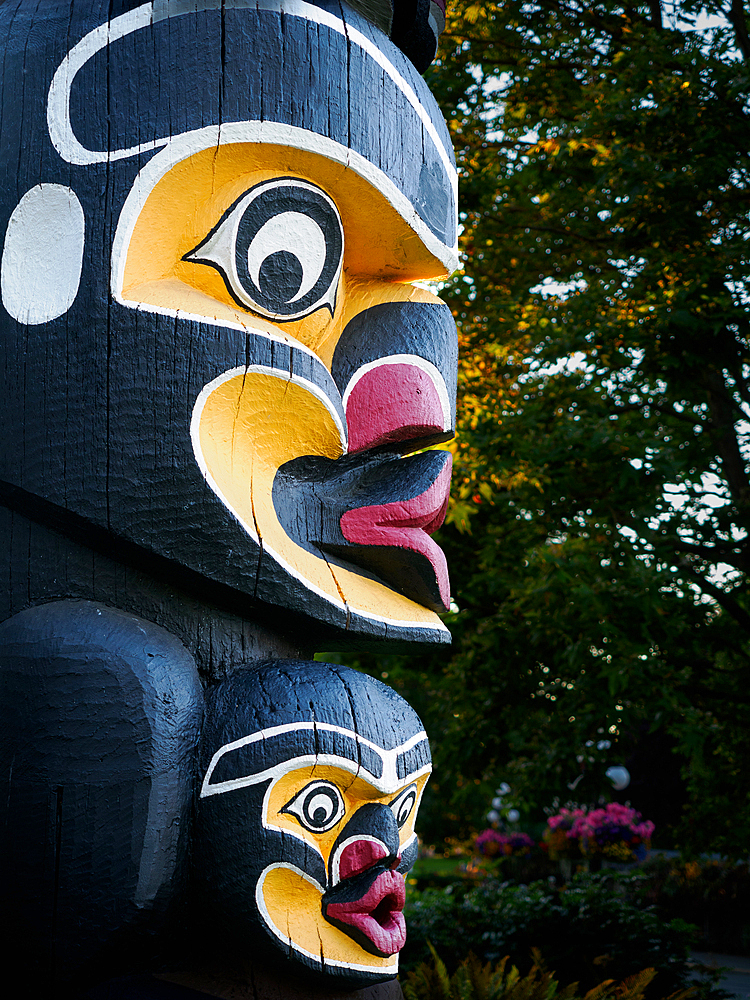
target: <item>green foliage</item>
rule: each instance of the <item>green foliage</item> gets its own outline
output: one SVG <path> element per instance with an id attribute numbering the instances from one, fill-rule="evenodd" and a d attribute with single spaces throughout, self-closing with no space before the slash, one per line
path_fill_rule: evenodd
<path id="1" fill-rule="evenodd" d="M 494 966 L 490 963 L 484 964 L 472 953 L 461 962 L 453 976 L 449 976 L 445 965 L 431 946 L 432 962 L 420 964 L 402 983 L 405 1000 L 643 1000 L 646 990 L 657 974 L 654 969 L 645 969 L 620 983 L 607 979 L 579 998 L 578 982 L 561 989 L 551 972 L 547 971 L 538 948 L 532 950 L 532 968 L 522 977 L 515 965 L 506 971 L 508 955 Z M 693 987 L 670 994 L 667 1000 L 686 1000 L 697 992 Z M 658 995 L 649 989 L 650 1000 Z"/>
<path id="2" fill-rule="evenodd" d="M 750 867 L 747 862 L 736 864 L 720 861 L 692 861 L 680 863 L 657 857 L 642 867 L 638 878 L 631 881 L 630 894 L 633 900 L 655 905 L 660 915 L 666 919 L 679 916 L 699 926 L 701 935 L 698 945 L 700 950 L 722 954 L 750 954 Z"/>
<path id="3" fill-rule="evenodd" d="M 534 948 L 540 949 L 545 961 L 561 982 L 578 982 L 586 992 L 597 986 L 603 975 L 619 980 L 635 975 L 647 965 L 659 973 L 660 987 L 665 993 L 690 986 L 689 951 L 697 929 L 679 918 L 664 920 L 654 908 L 633 901 L 617 886 L 628 882 L 614 877 L 579 875 L 560 891 L 549 881 L 517 886 L 489 879 L 465 893 L 431 889 L 409 894 L 405 913 L 408 927 L 407 943 L 402 956 L 402 966 L 408 970 L 428 959 L 431 944 L 450 970 L 455 970 L 470 950 L 483 962 L 496 962 L 505 954 L 518 968 L 528 967 L 528 957 Z"/>
<path id="4" fill-rule="evenodd" d="M 722 15 L 719 3 L 677 2 L 668 17 L 657 0 L 568 4 L 552 0 L 452 3 L 439 61 L 429 74 L 451 128 L 460 167 L 463 271 L 443 286 L 460 330 L 459 420 L 452 506 L 438 538 L 448 555 L 458 613 L 448 617 L 455 645 L 411 657 L 359 657 L 358 665 L 388 680 L 416 706 L 432 738 L 437 777 L 424 802 L 421 833 L 430 842 L 480 829 L 495 785 L 507 779 L 525 816 L 571 794 L 584 803 L 612 791 L 603 774 L 608 764 L 621 762 L 648 732 L 661 731 L 679 755 L 684 789 L 670 778 L 652 794 L 655 807 L 669 800 L 675 830 L 631 789 L 633 804 L 657 823 L 655 845 L 742 855 L 750 838 L 750 602 L 749 349 L 750 149 L 748 42 L 741 4 L 714 29 L 694 30 L 699 11 Z M 649 768 L 651 781 L 670 768 L 662 760 Z M 615 744 L 608 754 L 595 749 L 605 736 Z"/>

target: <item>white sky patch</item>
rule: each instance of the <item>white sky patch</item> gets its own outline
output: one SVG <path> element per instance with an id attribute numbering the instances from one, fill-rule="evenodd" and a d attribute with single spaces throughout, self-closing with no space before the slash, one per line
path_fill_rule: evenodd
<path id="1" fill-rule="evenodd" d="M 545 298 L 553 296 L 563 299 L 576 291 L 585 291 L 589 284 L 583 279 L 576 279 L 566 282 L 560 282 L 553 278 L 549 277 L 530 289 L 530 294 L 539 294 Z"/>

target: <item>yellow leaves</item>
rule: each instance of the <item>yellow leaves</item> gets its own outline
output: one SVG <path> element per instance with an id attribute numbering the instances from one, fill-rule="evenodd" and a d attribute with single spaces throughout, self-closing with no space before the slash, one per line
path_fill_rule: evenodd
<path id="1" fill-rule="evenodd" d="M 561 150 L 561 146 L 558 140 L 554 138 L 548 138 L 539 141 L 529 152 L 537 151 L 542 152 L 548 152 L 553 156 L 557 156 Z"/>
<path id="2" fill-rule="evenodd" d="M 473 4 L 464 11 L 464 16 L 465 20 L 472 24 L 475 24 L 484 12 L 484 6 L 481 4 Z"/>
<path id="3" fill-rule="evenodd" d="M 481 482 L 478 487 L 478 492 L 481 497 L 488 502 L 493 502 L 494 498 L 492 488 L 488 482 Z"/>
<path id="4" fill-rule="evenodd" d="M 592 162 L 596 166 L 611 158 L 613 154 L 609 147 L 598 141 L 581 137 L 572 138 L 561 142 L 557 137 L 548 137 L 537 142 L 529 152 L 547 153 L 554 157 L 564 150 L 570 153 L 580 150 L 593 152 L 594 156 Z M 538 202 L 542 203 L 551 197 L 550 193 L 538 195 Z"/>
<path id="5" fill-rule="evenodd" d="M 518 469 L 514 472 L 503 476 L 503 486 L 510 491 L 517 489 L 525 484 L 530 485 L 542 494 L 544 491 L 541 480 L 536 476 L 530 473 L 530 467 L 526 466 Z"/>

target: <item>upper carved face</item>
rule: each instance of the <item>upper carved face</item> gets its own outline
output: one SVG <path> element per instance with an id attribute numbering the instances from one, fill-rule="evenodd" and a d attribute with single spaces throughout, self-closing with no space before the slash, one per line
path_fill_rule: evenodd
<path id="1" fill-rule="evenodd" d="M 455 170 L 443 121 L 420 76 L 387 37 L 350 9 L 304 3 L 155 3 L 126 6 L 111 22 L 92 23 L 91 5 L 73 3 L 79 21 L 65 35 L 79 40 L 54 58 L 45 86 L 46 131 L 51 163 L 9 214 L 3 265 L 3 303 L 16 324 L 63 342 L 69 358 L 64 394 L 50 377 L 45 413 L 80 406 L 90 421 L 106 406 L 101 424 L 29 468 L 8 471 L 9 479 L 104 526 L 114 535 L 260 602 L 291 608 L 328 629 L 371 637 L 444 641 L 448 636 L 437 616 L 450 600 L 445 558 L 430 536 L 446 513 L 451 455 L 421 448 L 452 437 L 455 418 L 456 331 L 448 308 L 416 282 L 442 277 L 455 266 Z M 45 240 L 63 215 L 67 231 L 45 289 L 47 304 L 29 300 L 35 285 L 16 270 L 17 250 Z M 408 37 L 397 4 L 391 26 L 393 38 Z M 106 504 L 86 482 L 106 473 Z M 53 162 L 66 161 L 65 184 Z"/>
<path id="2" fill-rule="evenodd" d="M 391 978 L 398 970 L 398 954 L 407 938 L 403 914 L 406 875 L 416 859 L 417 843 L 414 827 L 422 792 L 430 770 L 429 748 L 419 720 L 405 702 L 381 684 L 355 672 L 322 664 L 281 664 L 225 682 L 212 694 L 203 742 L 205 767 L 198 810 L 196 864 L 211 922 L 226 914 L 225 929 L 242 949 L 257 939 L 257 929 L 291 960 L 324 975 L 356 985 Z"/>

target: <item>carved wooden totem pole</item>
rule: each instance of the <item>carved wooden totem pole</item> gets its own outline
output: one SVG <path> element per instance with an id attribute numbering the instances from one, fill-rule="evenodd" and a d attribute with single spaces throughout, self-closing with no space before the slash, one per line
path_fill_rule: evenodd
<path id="1" fill-rule="evenodd" d="M 415 816 L 431 764 L 426 736 L 413 710 L 387 686 L 350 669 L 312 661 L 315 649 L 394 648 L 449 640 L 438 615 L 450 602 L 445 558 L 430 536 L 445 516 L 451 455 L 423 447 L 451 438 L 455 418 L 456 332 L 448 307 L 413 282 L 443 276 L 456 266 L 456 175 L 447 130 L 423 79 L 443 19 L 442 0 L 151 0 L 5 0 L 0 6 L 2 101 L 0 112 L 0 334 L 3 372 L 0 498 L 2 581 L 0 588 L 0 842 L 5 968 L 19 970 L 30 996 L 149 997 L 396 997 L 398 954 L 404 943 L 404 876 L 416 858 Z"/>

